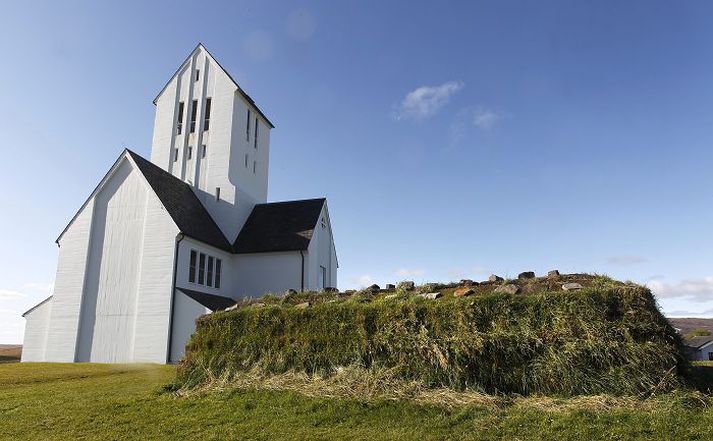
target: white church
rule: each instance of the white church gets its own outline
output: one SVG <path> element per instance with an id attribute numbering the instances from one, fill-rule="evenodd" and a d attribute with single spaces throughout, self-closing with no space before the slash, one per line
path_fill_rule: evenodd
<path id="1" fill-rule="evenodd" d="M 155 99 L 156 112 L 150 161 L 125 149 L 56 240 L 60 251 L 53 295 L 27 311 L 22 361 L 136 363 L 140 362 L 171 363 L 179 361 L 199 316 L 234 305 L 241 297 L 296 290 L 318 290 L 336 286 L 338 265 L 327 204 L 325 198 L 267 203 L 270 134 L 273 124 L 201 43 L 181 65 Z"/>

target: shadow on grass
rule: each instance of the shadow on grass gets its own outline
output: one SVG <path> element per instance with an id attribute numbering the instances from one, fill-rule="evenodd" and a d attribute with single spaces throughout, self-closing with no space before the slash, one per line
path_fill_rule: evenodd
<path id="1" fill-rule="evenodd" d="M 709 394 L 713 393 L 713 362 L 693 362 L 691 369 L 691 374 L 690 379 L 693 386 L 698 390 L 703 393 Z"/>

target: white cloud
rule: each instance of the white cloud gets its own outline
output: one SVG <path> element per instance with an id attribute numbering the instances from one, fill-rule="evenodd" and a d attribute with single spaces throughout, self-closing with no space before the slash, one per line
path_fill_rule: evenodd
<path id="1" fill-rule="evenodd" d="M 42 292 L 48 292 L 52 291 L 54 286 L 54 282 L 44 283 L 40 283 L 30 282 L 32 283 L 27 283 L 23 285 L 23 288 L 30 290 Z"/>
<path id="2" fill-rule="evenodd" d="M 683 280 L 677 283 L 668 283 L 658 280 L 650 280 L 647 285 L 655 295 L 659 298 L 667 299 L 672 298 L 687 298 L 693 301 L 700 302 L 708 302 L 713 301 L 713 277 L 703 277 L 705 278 Z"/>
<path id="3" fill-rule="evenodd" d="M 613 256 L 606 259 L 606 262 L 611 265 L 626 266 L 638 264 L 647 262 L 649 260 L 644 257 L 632 255 L 623 255 L 621 256 Z"/>
<path id="4" fill-rule="evenodd" d="M 400 277 L 420 277 L 424 275 L 425 274 L 425 270 L 417 268 L 416 269 L 400 268 L 395 271 L 394 274 Z"/>
<path id="5" fill-rule="evenodd" d="M 302 9 L 292 11 L 289 15 L 288 14 L 286 29 L 288 36 L 296 40 L 303 41 L 308 41 L 313 36 L 316 26 L 316 22 L 313 15 L 309 11 Z"/>
<path id="6" fill-rule="evenodd" d="M 252 31 L 245 39 L 243 43 L 243 49 L 248 56 L 258 61 L 266 61 L 272 57 L 273 51 L 273 46 L 271 37 L 266 33 L 262 31 Z"/>
<path id="7" fill-rule="evenodd" d="M 478 108 L 474 113 L 473 117 L 473 121 L 474 125 L 483 130 L 488 130 L 494 127 L 501 119 L 501 115 L 491 110 L 486 109 L 482 108 Z"/>
<path id="8" fill-rule="evenodd" d="M 374 282 L 372 276 L 368 275 L 362 275 L 352 280 L 360 287 L 366 287 L 372 285 Z"/>
<path id="9" fill-rule="evenodd" d="M 422 86 L 408 93 L 397 108 L 396 115 L 396 119 L 421 119 L 426 118 L 434 114 L 447 103 L 454 94 L 463 88 L 464 84 L 458 81 L 450 81 L 438 86 Z"/>
<path id="10" fill-rule="evenodd" d="M 475 275 L 482 275 L 489 274 L 490 270 L 482 266 L 477 265 L 469 268 L 454 268 L 450 269 L 447 273 L 451 280 L 454 281 L 458 279 L 471 278 Z"/>
<path id="11" fill-rule="evenodd" d="M 0 300 L 10 300 L 21 299 L 26 297 L 26 295 L 22 293 L 17 291 L 11 290 L 0 289 Z"/>

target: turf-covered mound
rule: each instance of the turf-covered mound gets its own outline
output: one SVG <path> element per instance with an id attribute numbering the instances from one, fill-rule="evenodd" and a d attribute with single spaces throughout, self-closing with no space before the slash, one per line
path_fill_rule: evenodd
<path id="1" fill-rule="evenodd" d="M 443 295 L 437 299 L 419 296 L 419 290 L 360 292 L 349 295 L 334 293 L 307 293 L 281 297 L 269 296 L 259 301 L 247 302 L 235 310 L 211 314 L 198 319 L 197 328 L 178 371 L 178 384 L 184 387 L 194 387 L 218 378 L 227 379 L 247 371 L 273 374 L 294 371 L 323 376 L 334 375 L 345 367 L 356 366 L 375 373 L 387 372 L 405 381 L 417 381 L 428 387 L 441 387 L 503 393 L 572 395 L 607 393 L 621 395 L 670 390 L 679 387 L 685 365 L 679 337 L 659 311 L 653 295 L 644 287 L 612 281 L 606 278 L 580 275 L 575 278 L 584 288 L 573 291 L 562 291 L 562 283 L 572 282 L 574 276 L 563 276 L 558 280 L 542 278 L 511 282 L 481 283 L 467 296 L 459 297 L 452 295 L 458 285 L 427 286 L 420 291 L 438 289 Z M 521 288 L 517 294 L 494 292 L 502 284 L 516 284 Z"/>

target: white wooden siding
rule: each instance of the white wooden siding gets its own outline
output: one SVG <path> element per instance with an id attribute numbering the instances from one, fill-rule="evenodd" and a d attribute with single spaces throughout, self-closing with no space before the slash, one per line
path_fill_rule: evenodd
<path id="1" fill-rule="evenodd" d="M 53 304 L 50 316 L 46 353 L 47 361 L 66 362 L 75 361 L 75 355 L 82 294 L 84 283 L 93 206 L 93 200 L 90 200 L 79 213 L 60 240 L 58 266 L 53 294 Z"/>
<path id="2" fill-rule="evenodd" d="M 46 361 L 45 352 L 48 334 L 49 322 L 52 305 L 52 298 L 39 305 L 25 315 L 26 324 L 21 359 L 24 362 L 37 362 Z"/>

